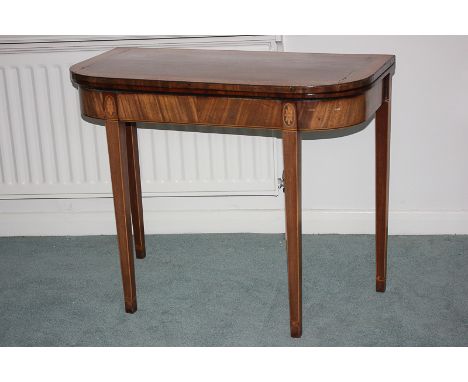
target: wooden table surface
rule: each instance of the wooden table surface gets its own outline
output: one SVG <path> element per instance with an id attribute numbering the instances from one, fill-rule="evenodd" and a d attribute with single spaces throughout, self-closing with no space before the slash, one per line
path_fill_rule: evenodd
<path id="1" fill-rule="evenodd" d="M 383 55 L 295 53 L 271 52 L 222 51 L 191 49 L 162 49 L 116 48 L 110 51 L 77 64 L 71 68 L 73 80 L 83 86 L 111 90 L 136 90 L 174 92 L 231 96 L 235 95 L 307 99 L 331 96 L 325 93 L 334 93 L 354 90 L 370 85 L 395 63 L 395 56 Z"/>
<path id="2" fill-rule="evenodd" d="M 132 313 L 137 310 L 133 247 L 134 242 L 137 259 L 146 256 L 136 122 L 152 122 L 158 124 L 182 124 L 281 130 L 283 143 L 284 175 L 290 316 L 290 328 L 292 337 L 300 337 L 302 332 L 301 181 L 301 132 L 345 128 L 376 118 L 376 291 L 385 292 L 386 284 L 390 126 L 391 79 L 395 71 L 395 57 L 391 55 L 260 52 L 181 49 L 117 48 L 74 65 L 70 68 L 72 80 L 79 89 L 82 115 L 105 120 L 107 136 L 125 304 L 126 311 Z"/>

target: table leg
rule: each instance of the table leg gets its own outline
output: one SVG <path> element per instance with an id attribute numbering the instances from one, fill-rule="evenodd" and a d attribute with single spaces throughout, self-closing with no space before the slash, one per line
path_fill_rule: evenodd
<path id="1" fill-rule="evenodd" d="M 136 257 L 142 259 L 146 257 L 144 228 L 141 185 L 140 174 L 139 157 L 137 131 L 136 123 L 127 123 L 126 126 L 127 151 L 128 157 L 128 171 L 130 192 L 132 221 L 135 246 Z"/>
<path id="2" fill-rule="evenodd" d="M 125 123 L 115 120 L 106 120 L 106 129 L 111 175 L 113 194 L 118 241 L 122 277 L 126 312 L 133 313 L 137 310 L 136 291 L 133 252 L 129 186 L 126 129 Z"/>
<path id="3" fill-rule="evenodd" d="M 286 242 L 287 254 L 290 316 L 290 324 L 291 336 L 297 338 L 301 337 L 302 331 L 302 262 L 301 253 L 302 249 L 301 210 L 301 140 L 299 131 L 283 131 L 282 135 L 283 141 L 284 173 L 285 202 L 286 218 Z"/>
<path id="4" fill-rule="evenodd" d="M 375 138 L 376 136 L 376 291 L 381 292 L 385 292 L 386 286 L 387 260 L 388 217 L 389 172 L 390 152 L 390 139 L 391 123 L 390 119 L 391 111 L 391 80 L 389 75 L 384 80 L 384 86 L 385 92 L 384 101 L 376 113 Z"/>

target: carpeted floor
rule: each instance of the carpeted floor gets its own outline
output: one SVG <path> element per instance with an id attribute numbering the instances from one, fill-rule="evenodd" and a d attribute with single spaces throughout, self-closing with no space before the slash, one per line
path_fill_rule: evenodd
<path id="1" fill-rule="evenodd" d="M 392 236 L 389 240 L 389 251 L 387 291 L 383 294 L 374 292 L 374 237 L 369 235 L 303 235 L 303 335 L 301 339 L 289 338 L 287 278 L 283 235 L 245 234 L 209 234 L 204 235 L 167 235 L 147 236 L 147 259 L 136 261 L 138 301 L 138 311 L 132 315 L 124 313 L 121 281 L 115 237 L 28 237 L 0 238 L 0 346 L 468 346 L 468 236 Z"/>

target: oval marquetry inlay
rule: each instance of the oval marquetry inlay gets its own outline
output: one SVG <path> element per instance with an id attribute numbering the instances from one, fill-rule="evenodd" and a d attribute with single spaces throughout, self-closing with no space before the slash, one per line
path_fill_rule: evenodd
<path id="1" fill-rule="evenodd" d="M 106 115 L 106 118 L 117 118 L 118 112 L 117 114 L 117 109 L 115 99 L 113 95 L 105 95 L 104 103 L 104 107 Z"/>
<path id="2" fill-rule="evenodd" d="M 283 122 L 286 127 L 290 127 L 294 126 L 296 118 L 296 114 L 294 105 L 290 103 L 286 103 L 283 107 Z"/>

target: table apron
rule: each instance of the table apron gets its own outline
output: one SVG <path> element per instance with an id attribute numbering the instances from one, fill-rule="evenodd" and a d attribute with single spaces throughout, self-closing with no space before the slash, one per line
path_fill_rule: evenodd
<path id="1" fill-rule="evenodd" d="M 364 122 L 373 116 L 382 103 L 384 98 L 383 79 L 379 79 L 371 87 L 356 95 L 339 98 L 311 100 L 291 100 L 223 97 L 145 93 L 115 92 L 109 92 L 85 88 L 80 88 L 80 98 L 82 114 L 88 117 L 105 120 L 110 119 L 132 122 L 147 122 L 169 124 L 183 124 L 285 130 L 284 124 L 285 112 L 291 113 L 284 105 L 293 105 L 297 122 L 293 128 L 305 131 L 334 129 L 352 126 Z"/>

